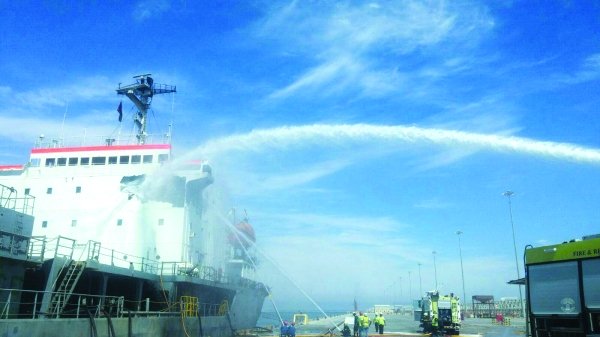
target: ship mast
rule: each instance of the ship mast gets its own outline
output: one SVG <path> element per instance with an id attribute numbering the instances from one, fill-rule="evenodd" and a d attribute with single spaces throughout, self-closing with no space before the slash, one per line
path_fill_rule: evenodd
<path id="1" fill-rule="evenodd" d="M 142 145 L 146 143 L 147 134 L 146 130 L 147 124 L 147 113 L 150 108 L 152 97 L 156 94 L 176 93 L 176 87 L 174 86 L 154 83 L 154 81 L 150 74 L 144 74 L 142 75 L 133 76 L 137 83 L 121 87 L 120 83 L 116 94 L 127 96 L 137 107 L 138 111 L 134 119 L 134 122 L 138 130 L 136 136 L 138 144 Z"/>

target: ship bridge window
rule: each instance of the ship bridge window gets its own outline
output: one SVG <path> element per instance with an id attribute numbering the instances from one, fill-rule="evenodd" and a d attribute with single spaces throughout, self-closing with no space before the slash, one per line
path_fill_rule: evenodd
<path id="1" fill-rule="evenodd" d="M 131 163 L 134 164 L 140 164 L 141 162 L 141 155 L 134 155 L 132 156 L 131 157 Z"/>
<path id="2" fill-rule="evenodd" d="M 67 160 L 67 158 L 58 158 L 57 161 L 57 166 L 66 166 Z"/>
<path id="3" fill-rule="evenodd" d="M 92 165 L 105 165 L 106 163 L 106 157 L 92 157 Z"/>
<path id="4" fill-rule="evenodd" d="M 158 226 L 163 226 L 164 224 L 164 218 L 160 218 L 159 220 L 158 218 Z"/>
<path id="5" fill-rule="evenodd" d="M 48 189 L 47 187 L 47 194 L 52 194 L 53 190 L 50 186 Z"/>
<path id="6" fill-rule="evenodd" d="M 68 165 L 71 166 L 76 166 L 78 163 L 78 159 L 77 157 L 73 157 L 68 159 Z"/>
<path id="7" fill-rule="evenodd" d="M 169 157 L 169 155 L 167 154 L 159 154 L 158 157 L 158 162 L 161 163 L 168 161 Z"/>
<path id="8" fill-rule="evenodd" d="M 42 221 L 42 228 L 47 228 L 48 222 L 49 221 Z"/>
<path id="9" fill-rule="evenodd" d="M 129 164 L 129 156 L 120 156 L 119 161 L 120 164 Z"/>
<path id="10" fill-rule="evenodd" d="M 110 156 L 112 157 L 108 157 L 108 163 L 109 165 L 116 164 L 117 164 L 117 156 Z"/>
<path id="11" fill-rule="evenodd" d="M 71 225 L 73 227 L 75 227 L 77 224 L 77 220 L 72 220 Z"/>
<path id="12" fill-rule="evenodd" d="M 81 193 L 81 186 L 76 186 L 75 193 Z"/>
<path id="13" fill-rule="evenodd" d="M 123 222 L 123 220 L 122 219 L 118 219 L 117 222 L 117 226 L 122 226 Z"/>
<path id="14" fill-rule="evenodd" d="M 82 158 L 81 159 L 80 164 L 83 165 L 89 165 L 90 159 L 89 157 L 84 157 Z"/>
<path id="15" fill-rule="evenodd" d="M 32 158 L 30 162 L 30 166 L 33 167 L 39 167 L 40 165 L 40 159 L 38 158 Z"/>
<path id="16" fill-rule="evenodd" d="M 51 167 L 56 165 L 55 164 L 56 159 L 54 158 L 47 158 L 45 162 L 45 166 L 47 167 Z"/>
<path id="17" fill-rule="evenodd" d="M 24 193 L 25 195 L 29 195 L 30 193 L 30 188 L 25 188 Z"/>
<path id="18" fill-rule="evenodd" d="M 144 164 L 148 164 L 153 162 L 153 155 L 144 155 L 143 158 L 143 162 Z"/>

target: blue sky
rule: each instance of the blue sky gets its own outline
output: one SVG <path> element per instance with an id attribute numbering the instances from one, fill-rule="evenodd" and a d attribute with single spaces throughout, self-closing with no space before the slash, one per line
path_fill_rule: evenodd
<path id="1" fill-rule="evenodd" d="M 155 98 L 149 132 L 164 132 L 172 120 L 175 155 L 193 154 L 213 162 L 216 188 L 226 190 L 233 207 L 247 210 L 257 233 L 259 247 L 270 257 L 262 258 L 261 278 L 272 285 L 275 301 L 290 309 L 311 307 L 294 285 L 273 267 L 272 260 L 323 308 L 350 308 L 355 297 L 362 307 L 377 303 L 406 302 L 419 291 L 418 263 L 423 291 L 434 288 L 433 250 L 436 254 L 438 284 L 443 291 L 462 294 L 457 229 L 465 232 L 461 237 L 467 297 L 478 294 L 518 297 L 517 287 L 505 285 L 516 273 L 506 190 L 513 190 L 513 213 L 519 257 L 525 244 L 545 245 L 600 232 L 600 116 L 600 5 L 591 1 L 513 2 L 463 1 L 301 1 L 281 2 L 101 1 L 95 2 L 35 1 L 0 1 L 0 164 L 26 163 L 30 146 L 41 133 L 52 137 L 114 133 L 118 130 L 115 88 L 140 73 L 153 73 L 156 82 L 177 85 L 176 96 Z M 132 105 L 125 103 L 123 131 L 131 127 Z"/>

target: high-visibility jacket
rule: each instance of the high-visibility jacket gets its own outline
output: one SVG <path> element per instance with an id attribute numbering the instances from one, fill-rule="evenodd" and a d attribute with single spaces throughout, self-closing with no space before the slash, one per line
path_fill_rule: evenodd
<path id="1" fill-rule="evenodd" d="M 363 328 L 368 328 L 370 324 L 370 320 L 369 320 L 368 316 L 364 315 L 360 317 L 360 326 Z"/>
<path id="2" fill-rule="evenodd" d="M 378 324 L 382 326 L 385 326 L 385 318 L 383 316 L 379 316 L 377 317 L 378 319 Z"/>

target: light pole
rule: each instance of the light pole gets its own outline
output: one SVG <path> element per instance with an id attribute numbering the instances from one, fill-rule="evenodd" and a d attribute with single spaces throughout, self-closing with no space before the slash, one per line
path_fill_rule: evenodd
<path id="1" fill-rule="evenodd" d="M 423 296 L 422 287 L 421 269 L 421 263 L 418 263 L 419 280 L 419 298 L 421 298 Z"/>
<path id="2" fill-rule="evenodd" d="M 511 196 L 515 193 L 511 191 L 506 191 L 502 194 L 508 198 L 509 212 L 512 231 L 513 243 L 514 248 L 515 260 L 517 275 L 517 280 L 521 279 L 520 278 L 520 275 L 518 259 L 516 244 L 514 224 L 512 215 L 512 211 Z M 523 317 L 525 317 L 525 314 L 523 304 L 523 300 L 521 286 L 519 283 L 518 288 L 519 286 L 520 306 Z"/>
<path id="3" fill-rule="evenodd" d="M 408 271 L 409 285 L 409 302 L 410 300 L 412 304 L 412 294 L 411 277 L 411 271 Z"/>
<path id="4" fill-rule="evenodd" d="M 464 273 L 462 255 L 461 242 L 460 235 L 464 233 L 460 230 L 456 232 L 458 239 L 459 249 L 459 253 L 461 269 L 462 282 L 463 294 L 463 303 L 467 304 L 466 303 L 467 299 L 466 300 L 466 295 L 464 277 Z"/>
<path id="5" fill-rule="evenodd" d="M 435 288 L 436 292 L 438 289 L 437 277 L 436 260 L 436 251 L 433 251 L 432 254 L 433 254 L 434 270 Z"/>
<path id="6" fill-rule="evenodd" d="M 402 277 L 399 277 L 398 281 L 399 287 L 399 300 L 396 304 L 400 303 L 402 300 Z"/>

